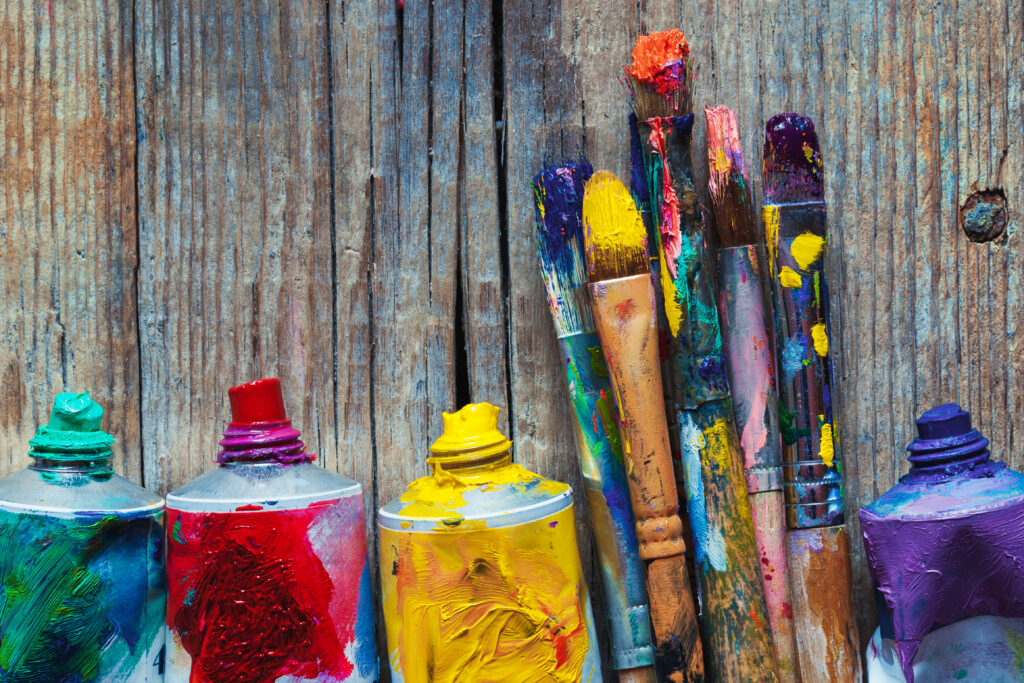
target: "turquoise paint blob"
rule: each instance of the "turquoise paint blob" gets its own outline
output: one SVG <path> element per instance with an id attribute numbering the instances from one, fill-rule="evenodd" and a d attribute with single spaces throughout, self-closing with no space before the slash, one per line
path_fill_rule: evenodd
<path id="1" fill-rule="evenodd" d="M 57 461 L 74 461 L 108 459 L 112 456 L 111 446 L 116 440 L 100 428 L 104 409 L 86 393 L 60 393 L 56 398 L 51 412 L 49 424 L 40 426 L 30 442 L 29 456 L 36 458 Z"/>

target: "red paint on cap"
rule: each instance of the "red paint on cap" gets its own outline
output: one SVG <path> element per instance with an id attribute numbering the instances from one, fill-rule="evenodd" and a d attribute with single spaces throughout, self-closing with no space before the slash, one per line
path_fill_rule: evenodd
<path id="1" fill-rule="evenodd" d="M 253 381 L 228 389 L 232 418 L 231 425 L 243 425 L 282 421 L 288 419 L 284 407 L 280 381 L 276 378 L 266 378 Z"/>

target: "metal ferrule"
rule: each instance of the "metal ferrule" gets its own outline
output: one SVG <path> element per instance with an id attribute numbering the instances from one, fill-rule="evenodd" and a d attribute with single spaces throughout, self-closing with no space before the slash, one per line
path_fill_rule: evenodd
<path id="1" fill-rule="evenodd" d="M 765 311 L 763 263 L 754 245 L 717 249 L 718 283 L 717 303 L 722 330 L 725 364 L 732 396 L 736 426 L 742 452 L 748 491 L 754 493 L 782 489 L 782 456 L 778 417 L 778 405 L 769 321 Z"/>
<path id="2" fill-rule="evenodd" d="M 788 527 L 803 528 L 833 525 L 844 522 L 841 460 L 837 431 L 833 422 L 832 392 L 833 374 L 829 342 L 830 331 L 828 291 L 822 267 L 825 255 L 826 215 L 823 202 L 766 206 L 764 215 L 772 285 L 775 292 L 780 406 L 779 417 L 782 440 Z M 813 258 L 815 242 L 820 245 L 817 256 Z"/>

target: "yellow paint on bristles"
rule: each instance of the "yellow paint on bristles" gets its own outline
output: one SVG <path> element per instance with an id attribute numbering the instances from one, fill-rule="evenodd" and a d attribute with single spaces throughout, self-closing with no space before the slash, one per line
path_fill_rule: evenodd
<path id="1" fill-rule="evenodd" d="M 650 267 L 646 241 L 646 230 L 633 198 L 625 186 L 612 172 L 598 170 L 585 185 L 582 213 L 584 228 L 585 251 L 589 278 L 592 282 L 634 275 L 649 272 Z"/>
<path id="2" fill-rule="evenodd" d="M 784 266 L 780 271 L 779 276 L 780 283 L 785 287 L 790 288 L 798 288 L 802 286 L 802 278 L 798 273 L 788 266 Z"/>
<path id="3" fill-rule="evenodd" d="M 815 349 L 819 356 L 823 357 L 827 356 L 829 347 L 829 340 L 827 334 L 825 322 L 813 324 L 811 331 Z"/>
<path id="4" fill-rule="evenodd" d="M 820 460 L 828 467 L 832 467 L 834 460 L 834 445 L 832 424 L 826 423 L 821 426 L 821 436 L 819 454 Z M 819 416 L 823 419 L 824 416 Z"/>
<path id="5" fill-rule="evenodd" d="M 798 236 L 794 239 L 790 248 L 791 253 L 801 269 L 805 270 L 819 259 L 823 251 L 825 243 L 824 238 L 808 231 L 806 231 Z"/>

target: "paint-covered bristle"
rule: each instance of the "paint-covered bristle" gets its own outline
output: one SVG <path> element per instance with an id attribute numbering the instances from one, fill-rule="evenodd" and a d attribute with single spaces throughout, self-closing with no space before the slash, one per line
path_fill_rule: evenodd
<path id="1" fill-rule="evenodd" d="M 650 272 L 650 266 L 647 245 L 646 229 L 633 198 L 625 186 L 614 174 L 607 171 L 598 171 L 586 182 L 583 203 L 583 220 L 586 262 L 590 282 L 594 282 Z"/>
<path id="2" fill-rule="evenodd" d="M 631 64 L 625 68 L 625 78 L 632 106 L 639 120 L 669 116 L 684 116 L 692 111 L 692 83 L 695 73 L 688 44 L 682 31 L 673 29 L 638 37 L 633 50 Z"/>
<path id="3" fill-rule="evenodd" d="M 763 163 L 763 175 L 765 203 L 772 204 L 824 201 L 822 163 L 819 143 L 812 120 L 806 116 L 794 113 L 784 113 L 771 117 L 766 126 Z"/>
<path id="4" fill-rule="evenodd" d="M 707 149 L 709 166 L 709 191 L 719 246 L 729 247 L 753 244 L 757 241 L 757 230 L 756 217 L 740 142 L 735 112 L 724 105 L 705 109 L 708 131 Z"/>
<path id="5" fill-rule="evenodd" d="M 585 299 L 586 295 L 585 286 L 587 280 L 583 247 L 582 219 L 584 184 L 593 174 L 592 166 L 584 160 L 577 162 L 568 161 L 546 167 L 535 174 L 532 185 L 535 202 L 539 262 L 557 335 L 561 337 L 594 330 L 591 310 Z"/>

